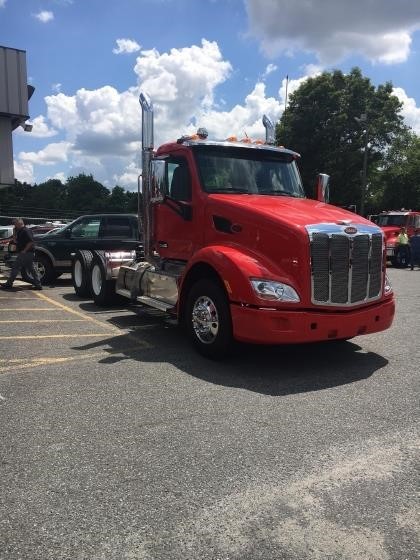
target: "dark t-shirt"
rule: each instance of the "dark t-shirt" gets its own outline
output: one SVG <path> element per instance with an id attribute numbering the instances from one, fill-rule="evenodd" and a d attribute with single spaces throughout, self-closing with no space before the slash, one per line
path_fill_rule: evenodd
<path id="1" fill-rule="evenodd" d="M 27 227 L 24 227 L 19 230 L 17 230 L 16 235 L 16 242 L 17 252 L 21 252 L 26 246 L 29 242 L 33 242 L 34 240 L 33 234 L 31 230 L 26 228 Z M 34 251 L 34 250 L 33 246 L 29 251 Z"/>

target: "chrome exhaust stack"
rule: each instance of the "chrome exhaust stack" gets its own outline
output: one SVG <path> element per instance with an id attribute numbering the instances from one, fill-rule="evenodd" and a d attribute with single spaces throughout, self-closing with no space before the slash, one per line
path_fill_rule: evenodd
<path id="1" fill-rule="evenodd" d="M 139 213 L 139 229 L 143 234 L 143 247 L 145 260 L 150 263 L 154 263 L 152 237 L 152 217 L 151 194 L 150 167 L 150 162 L 153 156 L 154 138 L 153 105 L 149 96 L 144 93 L 140 93 L 139 100 L 142 110 L 142 194 L 142 217 Z M 140 182 L 139 184 L 139 198 L 140 196 Z"/>
<path id="2" fill-rule="evenodd" d="M 275 143 L 275 127 L 271 119 L 265 115 L 263 115 L 262 121 L 266 131 L 266 138 L 265 143 L 269 145 L 274 145 Z"/>

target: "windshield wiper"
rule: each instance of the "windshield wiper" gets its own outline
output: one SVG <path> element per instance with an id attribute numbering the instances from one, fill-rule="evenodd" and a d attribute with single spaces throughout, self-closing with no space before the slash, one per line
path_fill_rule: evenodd
<path id="1" fill-rule="evenodd" d="M 290 193 L 282 191 L 263 191 L 263 192 L 256 193 L 260 195 L 277 196 L 284 196 L 298 198 L 303 198 L 303 196 L 295 193 Z"/>
<path id="2" fill-rule="evenodd" d="M 226 193 L 231 194 L 229 193 L 247 194 L 251 194 L 247 189 L 235 188 L 231 187 L 227 187 L 225 188 L 221 188 L 208 190 L 207 192 L 210 194 L 222 194 Z"/>

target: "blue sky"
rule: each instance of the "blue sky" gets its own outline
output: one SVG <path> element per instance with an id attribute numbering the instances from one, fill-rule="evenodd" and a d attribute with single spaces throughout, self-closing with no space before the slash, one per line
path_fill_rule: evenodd
<path id="1" fill-rule="evenodd" d="M 140 162 L 140 112 L 137 100 L 140 88 L 149 91 L 155 104 L 157 144 L 192 131 L 198 125 L 207 127 L 212 138 L 222 138 L 232 135 L 262 136 L 261 116 L 265 112 L 276 121 L 284 110 L 285 76 L 289 76 L 289 91 L 293 91 L 305 78 L 325 69 L 339 68 L 345 72 L 357 64 L 376 86 L 390 80 L 403 104 L 403 114 L 407 122 L 420 135 L 420 0 L 294 0 L 95 0 L 0 0 L 0 45 L 27 50 L 28 81 L 37 88 L 29 104 L 33 133 L 25 133 L 20 129 L 14 133 L 15 174 L 17 178 L 32 183 L 55 177 L 63 180 L 80 172 L 91 173 L 110 188 L 117 184 L 129 189 L 135 188 Z"/>

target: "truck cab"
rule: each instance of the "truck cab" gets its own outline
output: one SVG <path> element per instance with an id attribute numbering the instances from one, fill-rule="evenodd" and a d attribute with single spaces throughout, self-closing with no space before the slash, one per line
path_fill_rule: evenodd
<path id="1" fill-rule="evenodd" d="M 402 210 L 398 211 L 390 211 L 382 212 L 377 215 L 376 223 L 382 230 L 385 236 L 387 259 L 389 259 L 392 265 L 397 267 L 408 266 L 408 262 L 401 262 L 397 249 L 397 238 L 402 227 L 406 228 L 408 236 L 411 237 L 420 226 L 420 211 Z"/>
<path id="2" fill-rule="evenodd" d="M 117 294 L 172 314 L 184 325 L 193 344 L 203 355 L 213 358 L 225 356 L 234 340 L 262 344 L 278 344 L 350 339 L 355 336 L 384 330 L 391 325 L 394 314 L 393 293 L 386 276 L 384 236 L 380 228 L 371 222 L 352 213 L 328 204 L 328 177 L 322 174 L 317 177 L 314 199 L 306 199 L 297 164 L 299 153 L 273 145 L 274 127 L 265 116 L 266 141 L 231 138 L 225 141 L 210 141 L 205 131 L 165 144 L 155 150 L 153 144 L 153 106 L 144 94 L 140 99 L 143 111 L 142 234 L 144 253 L 133 261 L 120 267 L 116 287 Z M 93 259 L 92 278 L 99 279 L 110 263 Z"/>

